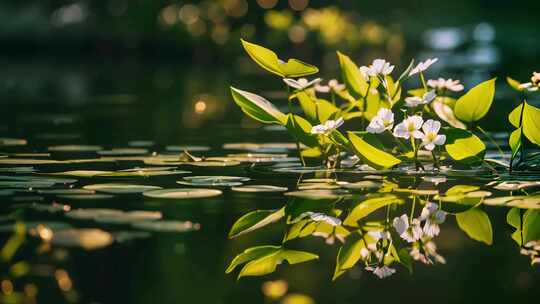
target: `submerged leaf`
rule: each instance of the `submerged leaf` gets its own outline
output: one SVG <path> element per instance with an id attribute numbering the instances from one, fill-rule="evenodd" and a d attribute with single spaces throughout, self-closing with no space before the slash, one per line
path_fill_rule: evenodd
<path id="1" fill-rule="evenodd" d="M 493 235 L 492 226 L 490 220 L 488 216 L 485 212 L 478 208 L 474 208 L 462 213 L 456 214 L 456 219 L 459 227 L 470 237 L 475 240 L 483 242 L 487 244 L 487 245 L 491 245 L 493 241 Z"/>

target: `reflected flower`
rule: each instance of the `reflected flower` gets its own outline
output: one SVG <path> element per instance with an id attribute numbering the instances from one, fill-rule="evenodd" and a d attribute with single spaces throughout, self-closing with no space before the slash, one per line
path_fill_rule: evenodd
<path id="1" fill-rule="evenodd" d="M 533 74 L 531 78 L 531 82 L 523 83 L 519 85 L 520 90 L 521 89 L 525 89 L 532 92 L 537 91 L 539 90 L 540 84 L 540 73 L 536 72 L 533 72 Z"/>
<path id="2" fill-rule="evenodd" d="M 418 65 L 411 70 L 409 74 L 409 76 L 412 76 L 416 74 L 421 73 L 427 70 L 430 66 L 438 61 L 438 58 L 430 58 L 423 62 L 418 63 Z"/>
<path id="3" fill-rule="evenodd" d="M 336 79 L 331 79 L 328 83 L 327 85 L 321 85 L 317 82 L 314 87 L 317 92 L 323 93 L 327 93 L 331 91 L 335 92 L 339 92 L 344 90 L 345 89 L 345 85 L 344 84 L 340 84 Z"/>
<path id="4" fill-rule="evenodd" d="M 317 78 L 313 80 L 309 81 L 305 78 L 301 78 L 297 80 L 290 78 L 284 78 L 283 80 L 288 86 L 301 91 L 306 89 L 322 81 L 322 79 L 321 78 Z"/>
<path id="5" fill-rule="evenodd" d="M 361 73 L 368 76 L 376 76 L 381 75 L 383 76 L 388 75 L 393 71 L 394 67 L 394 65 L 392 65 L 388 62 L 383 59 L 375 59 L 370 66 L 361 66 L 360 69 Z"/>
<path id="6" fill-rule="evenodd" d="M 374 274 L 381 279 L 383 279 L 390 276 L 396 272 L 396 270 L 387 266 L 380 266 L 374 267 L 368 266 L 365 268 L 367 271 L 371 271 Z"/>
<path id="7" fill-rule="evenodd" d="M 373 230 L 366 233 L 377 241 L 380 240 L 390 240 L 391 238 L 391 236 L 389 232 L 380 230 Z"/>
<path id="8" fill-rule="evenodd" d="M 389 109 L 385 108 L 380 108 L 375 117 L 371 120 L 369 125 L 367 126 L 366 131 L 370 133 L 377 134 L 383 133 L 384 131 L 392 129 L 394 124 L 394 116 L 393 112 Z"/>
<path id="9" fill-rule="evenodd" d="M 405 106 L 410 107 L 415 107 L 419 105 L 426 104 L 430 103 L 432 101 L 436 98 L 436 94 L 435 91 L 430 91 L 426 93 L 421 97 L 416 96 L 412 96 L 405 98 L 405 102 L 406 102 Z"/>
<path id="10" fill-rule="evenodd" d="M 438 134 L 441 126 L 440 122 L 435 120 L 429 119 L 423 124 L 422 129 L 424 132 L 422 139 L 422 145 L 426 150 L 431 151 L 435 148 L 435 145 L 443 145 L 446 140 L 446 136 Z"/>
<path id="11" fill-rule="evenodd" d="M 326 215 L 327 214 L 321 213 L 308 211 L 303 213 L 296 218 L 293 222 L 293 223 L 297 222 L 306 218 L 309 218 L 314 221 L 319 222 L 325 222 L 330 225 L 333 226 L 337 226 L 341 225 L 341 220 L 338 218 Z"/>
<path id="12" fill-rule="evenodd" d="M 330 133 L 334 130 L 338 128 L 344 123 L 344 118 L 340 118 L 336 120 L 327 120 L 324 124 L 320 124 L 312 127 L 311 132 L 311 134 L 321 134 L 325 135 Z"/>
<path id="13" fill-rule="evenodd" d="M 447 90 L 455 92 L 463 91 L 464 87 L 460 82 L 459 80 L 448 79 L 446 80 L 443 78 L 439 78 L 436 80 L 431 79 L 427 81 L 427 86 L 428 86 L 435 89 L 442 90 Z"/>
<path id="14" fill-rule="evenodd" d="M 417 219 L 412 219 L 411 225 L 409 223 L 409 219 L 407 215 L 408 214 L 404 214 L 400 217 L 394 218 L 393 222 L 393 226 L 402 239 L 406 240 L 407 242 L 412 243 L 421 239 L 423 233 L 420 225 L 420 221 Z"/>
<path id="15" fill-rule="evenodd" d="M 420 220 L 424 220 L 425 222 L 423 227 L 423 231 L 426 236 L 432 237 L 436 236 L 440 233 L 440 229 L 439 225 L 445 222 L 446 216 L 446 212 L 439 210 L 439 206 L 434 203 L 428 202 L 422 210 L 421 213 Z"/>
<path id="16" fill-rule="evenodd" d="M 422 117 L 418 115 L 410 116 L 396 126 L 393 133 L 395 137 L 398 137 L 408 139 L 412 136 L 414 138 L 418 139 L 423 137 L 423 133 L 418 130 L 422 127 L 423 121 Z"/>
<path id="17" fill-rule="evenodd" d="M 415 243 L 414 247 L 410 250 L 410 254 L 413 259 L 429 265 L 433 264 L 436 262 L 441 264 L 445 264 L 446 262 L 445 258 L 436 252 L 437 246 L 433 241 L 429 240 L 428 241 Z"/>

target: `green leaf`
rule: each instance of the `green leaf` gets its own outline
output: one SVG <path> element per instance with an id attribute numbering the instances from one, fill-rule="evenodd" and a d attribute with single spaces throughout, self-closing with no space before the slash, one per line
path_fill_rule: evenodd
<path id="1" fill-rule="evenodd" d="M 340 110 L 337 107 L 328 101 L 323 99 L 317 99 L 316 104 L 319 118 L 319 122 L 322 123 L 326 122 L 327 120 L 331 118 L 335 118 L 335 114 Z"/>
<path id="2" fill-rule="evenodd" d="M 535 210 L 531 209 L 527 210 L 523 216 L 523 243 L 526 244 L 530 241 L 540 240 L 540 210 Z"/>
<path id="3" fill-rule="evenodd" d="M 373 137 L 369 134 L 363 134 L 362 137 L 350 132 L 349 131 L 348 136 L 354 150 L 355 154 L 361 158 L 365 163 L 372 167 L 376 169 L 383 169 L 390 168 L 400 163 L 401 161 L 392 155 L 384 151 L 377 148 L 372 144 L 370 142 L 370 137 Z"/>
<path id="4" fill-rule="evenodd" d="M 508 116 L 508 119 L 511 124 L 516 128 L 522 127 L 521 126 L 521 118 L 522 108 L 523 108 L 525 104 L 523 103 L 522 103 L 516 107 Z"/>
<path id="5" fill-rule="evenodd" d="M 369 86 L 366 80 L 361 73 L 358 67 L 348 56 L 343 54 L 338 51 L 337 53 L 342 74 L 343 80 L 349 93 L 355 98 L 358 99 L 366 95 Z"/>
<path id="6" fill-rule="evenodd" d="M 518 91 L 522 91 L 525 89 L 521 88 L 520 87 L 520 82 L 516 80 L 511 78 L 512 77 L 506 77 L 507 83 L 514 89 Z"/>
<path id="7" fill-rule="evenodd" d="M 493 241 L 493 233 L 491 224 L 490 220 L 488 216 L 485 212 L 478 208 L 474 208 L 462 213 L 456 214 L 456 219 L 459 227 L 471 238 L 478 241 L 486 243 L 487 245 L 491 245 Z"/>
<path id="8" fill-rule="evenodd" d="M 315 147 L 319 145 L 318 142 L 317 137 L 311 133 L 312 125 L 308 121 L 301 117 L 297 115 L 292 114 L 288 114 L 286 123 L 286 127 L 289 132 L 300 142 L 304 144 L 309 147 Z"/>
<path id="9" fill-rule="evenodd" d="M 277 266 L 285 260 L 292 265 L 316 259 L 318 259 L 317 255 L 307 252 L 301 251 L 281 249 L 277 251 L 251 261 L 246 264 L 241 271 L 238 277 L 239 278 L 246 276 L 260 276 L 268 274 L 274 272 Z"/>
<path id="10" fill-rule="evenodd" d="M 332 280 L 335 280 L 349 269 L 353 267 L 360 259 L 361 255 L 361 249 L 366 247 L 360 231 L 355 232 L 350 234 L 347 238 L 344 245 L 340 247 L 336 260 L 336 265 L 334 273 Z"/>
<path id="11" fill-rule="evenodd" d="M 466 130 L 455 128 L 445 128 L 446 141 L 445 148 L 451 158 L 457 161 L 469 164 L 481 162 L 484 158 L 486 147 L 485 145 L 477 136 Z"/>
<path id="12" fill-rule="evenodd" d="M 242 110 L 246 114 L 254 119 L 263 123 L 274 123 L 284 125 L 286 124 L 287 116 L 276 108 L 273 104 L 264 98 L 258 95 L 231 87 L 231 91 L 233 98 L 235 102 Z"/>
<path id="13" fill-rule="evenodd" d="M 495 82 L 496 78 L 483 82 L 473 88 L 457 100 L 454 110 L 457 117 L 461 120 L 468 122 L 478 121 L 487 114 L 492 104 L 495 92 Z"/>
<path id="14" fill-rule="evenodd" d="M 373 212 L 385 206 L 393 204 L 399 204 L 403 203 L 403 200 L 394 195 L 388 194 L 390 195 L 379 196 L 381 197 L 370 198 L 356 205 L 349 214 L 342 224 L 353 227 L 358 227 L 358 221 L 364 218 Z"/>
<path id="15" fill-rule="evenodd" d="M 293 96 L 299 101 L 300 105 L 309 121 L 313 123 L 315 123 L 319 121 L 317 115 L 317 109 L 315 101 L 306 91 L 300 91 Z"/>
<path id="16" fill-rule="evenodd" d="M 229 233 L 229 238 L 234 238 L 244 234 L 260 228 L 269 224 L 275 222 L 284 217 L 285 213 L 283 208 L 276 210 L 258 210 L 247 213 L 235 222 Z"/>
<path id="17" fill-rule="evenodd" d="M 367 120 L 372 120 L 376 115 L 380 108 L 386 108 L 391 109 L 392 105 L 386 100 L 385 99 L 381 99 L 379 93 L 371 93 L 367 96 L 366 101 L 366 106 L 365 110 L 364 115 Z"/>
<path id="18" fill-rule="evenodd" d="M 258 45 L 242 40 L 241 41 L 243 46 L 248 54 L 259 66 L 268 71 L 284 78 L 294 78 L 314 74 L 318 72 L 318 68 L 312 65 L 308 64 L 296 59 L 290 59 L 285 63 L 281 62 L 273 51 Z"/>
<path id="19" fill-rule="evenodd" d="M 521 126 L 523 134 L 530 142 L 536 145 L 540 146 L 540 109 L 532 106 L 525 101 L 523 103 L 524 108 L 523 111 L 523 116 L 521 120 Z M 519 120 L 517 120 L 517 126 L 516 125 L 516 115 L 519 119 L 519 116 L 515 114 L 517 107 L 510 115 L 509 119 L 513 125 L 519 128 Z"/>
<path id="20" fill-rule="evenodd" d="M 512 132 L 509 138 L 509 145 L 512 151 L 513 156 L 515 156 L 521 146 L 521 136 L 522 128 L 520 127 Z"/>
<path id="21" fill-rule="evenodd" d="M 247 262 L 277 252 L 282 248 L 279 246 L 274 246 L 266 245 L 264 246 L 259 246 L 246 249 L 244 252 L 236 256 L 232 261 L 226 270 L 226 273 L 230 273 L 239 265 Z"/>

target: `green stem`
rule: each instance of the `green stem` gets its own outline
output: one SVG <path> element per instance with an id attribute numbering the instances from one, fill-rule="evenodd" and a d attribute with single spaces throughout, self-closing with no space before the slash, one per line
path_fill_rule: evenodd
<path id="1" fill-rule="evenodd" d="M 411 135 L 410 137 L 411 145 L 413 149 L 414 157 L 415 167 L 417 171 L 420 169 L 421 165 L 419 164 L 418 157 L 418 150 L 416 146 L 415 138 Z"/>
<path id="2" fill-rule="evenodd" d="M 412 224 L 412 220 L 414 217 L 415 208 L 416 204 L 416 195 L 413 196 L 413 201 L 410 215 L 410 219 L 409 220 L 410 224 Z"/>
<path id="3" fill-rule="evenodd" d="M 425 78 L 422 71 L 420 74 L 420 78 L 424 89 L 426 93 L 428 90 L 426 83 Z"/>
<path id="4" fill-rule="evenodd" d="M 502 149 L 501 148 L 491 136 L 482 128 L 478 125 L 476 125 L 476 127 L 484 136 L 490 140 L 490 141 L 498 150 L 502 157 L 503 156 L 504 158 L 504 153 Z"/>
<path id="5" fill-rule="evenodd" d="M 291 94 L 290 89 L 288 85 L 286 85 L 288 98 L 288 104 L 289 112 L 292 116 L 291 118 L 292 127 L 295 128 L 296 123 L 293 111 L 292 110 L 292 105 Z M 302 150 L 301 152 L 299 141 L 293 136 L 295 140 L 297 151 L 302 164 L 305 168 L 306 164 L 305 161 L 302 155 Z"/>
<path id="6" fill-rule="evenodd" d="M 431 152 L 433 159 L 435 168 L 439 169 L 440 168 L 439 163 L 439 162 L 433 149 Z"/>

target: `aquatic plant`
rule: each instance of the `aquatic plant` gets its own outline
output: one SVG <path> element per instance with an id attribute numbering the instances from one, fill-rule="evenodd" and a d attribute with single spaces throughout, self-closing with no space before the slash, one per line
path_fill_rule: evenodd
<path id="1" fill-rule="evenodd" d="M 339 168 L 344 155 L 355 155 L 360 162 L 374 169 L 388 169 L 413 163 L 416 169 L 426 170 L 423 156 L 430 155 L 431 168 L 440 169 L 443 161 L 445 168 L 454 166 L 467 167 L 480 165 L 491 168 L 484 158 L 486 146 L 480 137 L 484 137 L 494 142 L 477 123 L 490 111 L 495 95 L 495 78 L 482 82 L 460 96 L 455 96 L 465 88 L 458 80 L 440 78 L 426 80 L 424 72 L 437 62 L 436 58 L 414 64 L 414 60 L 396 79 L 392 76 L 396 67 L 383 59 L 375 59 L 370 65 L 358 67 L 347 55 L 337 51 L 343 84 L 334 79 L 325 84 L 318 78 L 311 80 L 305 78 L 293 79 L 317 74 L 318 68 L 294 58 L 283 62 L 273 51 L 258 45 L 242 40 L 243 46 L 247 53 L 260 67 L 281 78 L 285 84 L 288 98 L 288 113 L 284 113 L 275 105 L 263 97 L 231 86 L 233 99 L 243 112 L 259 122 L 284 126 L 296 140 L 302 165 L 306 165 L 305 158 L 320 159 L 329 168 Z M 518 132 L 524 131 L 524 136 L 537 145 L 540 141 L 538 129 L 533 121 L 540 118 L 540 112 L 525 102 L 509 116 L 512 123 L 517 129 L 511 139 L 512 151 L 518 151 Z M 417 77 L 421 87 L 405 88 L 405 80 Z M 521 90 L 537 88 L 538 82 L 535 77 L 530 83 L 523 84 Z M 294 105 L 299 105 L 302 113 L 294 113 Z M 523 115 L 519 116 L 519 109 L 523 109 Z M 343 124 L 351 129 L 340 128 Z"/>

